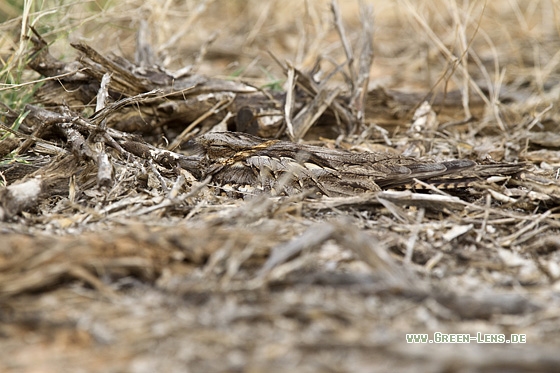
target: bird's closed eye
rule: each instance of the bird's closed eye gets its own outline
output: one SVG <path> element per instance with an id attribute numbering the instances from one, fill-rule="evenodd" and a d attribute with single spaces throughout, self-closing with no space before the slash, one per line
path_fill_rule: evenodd
<path id="1" fill-rule="evenodd" d="M 207 147 L 207 153 L 210 158 L 222 158 L 229 157 L 235 154 L 235 150 L 231 148 L 231 147 L 227 145 L 217 144 L 212 144 Z"/>
<path id="2" fill-rule="evenodd" d="M 234 150 L 229 146 L 227 145 L 216 144 L 212 144 L 208 146 L 208 150 L 215 152 L 229 152 Z"/>

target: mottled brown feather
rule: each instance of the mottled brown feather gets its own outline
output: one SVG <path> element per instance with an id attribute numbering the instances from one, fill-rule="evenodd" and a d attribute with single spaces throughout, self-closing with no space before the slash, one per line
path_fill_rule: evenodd
<path id="1" fill-rule="evenodd" d="M 474 180 L 494 174 L 509 173 L 521 170 L 521 165 L 479 165 L 469 160 L 452 160 L 440 163 L 427 161 L 420 161 L 414 158 L 379 152 L 367 152 L 359 153 L 337 149 L 332 149 L 277 140 L 267 140 L 243 133 L 231 132 L 215 132 L 202 135 L 190 141 L 187 148 L 193 161 L 190 171 L 200 177 L 211 176 L 213 183 L 219 186 L 245 187 L 250 186 L 257 192 L 261 191 L 288 195 L 311 189 L 328 196 L 352 195 L 358 193 L 404 186 L 411 183 L 416 179 L 430 183 L 430 179 L 445 184 L 445 175 L 454 175 L 458 185 L 464 185 L 464 180 Z"/>

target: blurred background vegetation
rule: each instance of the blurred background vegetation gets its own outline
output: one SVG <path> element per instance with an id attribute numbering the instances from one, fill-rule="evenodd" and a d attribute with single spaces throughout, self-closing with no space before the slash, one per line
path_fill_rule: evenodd
<path id="1" fill-rule="evenodd" d="M 22 21 L 34 27 L 50 44 L 51 53 L 56 57 L 68 60 L 77 56 L 68 41 L 84 41 L 103 53 L 116 53 L 133 61 L 140 22 L 146 22 L 150 33 L 144 36 L 152 45 L 159 64 L 171 70 L 192 66 L 194 71 L 220 77 L 242 79 L 259 86 L 281 84 L 283 80 L 282 70 L 269 55 L 268 50 L 282 60 L 290 60 L 300 69 L 310 71 L 319 62 L 325 71 L 346 58 L 333 22 L 328 0 L 303 1 L 295 0 L 245 0 L 227 1 L 205 0 L 175 1 L 147 0 L 104 0 L 82 1 L 56 0 L 6 0 L 0 4 L 0 88 L 4 94 L 0 99 L 11 105 L 16 96 L 28 96 L 34 87 L 17 85 L 41 78 L 25 69 L 27 41 L 21 37 Z M 412 91 L 467 89 L 469 78 L 483 85 L 486 90 L 498 90 L 502 85 L 531 86 L 537 94 L 548 91 L 559 80 L 560 46 L 559 32 L 560 2 L 549 0 L 470 0 L 460 1 L 438 0 L 370 0 L 375 12 L 374 63 L 372 68 L 370 85 L 389 87 Z M 339 1 L 344 22 L 351 44 L 360 38 L 359 5 L 357 1 Z M 10 99 L 5 96 L 6 90 L 11 90 Z"/>

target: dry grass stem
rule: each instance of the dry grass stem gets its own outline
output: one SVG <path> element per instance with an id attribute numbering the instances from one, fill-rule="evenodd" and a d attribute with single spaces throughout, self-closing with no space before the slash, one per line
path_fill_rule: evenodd
<path id="1" fill-rule="evenodd" d="M 505 371 L 557 371 L 560 262 L 560 151 L 558 89 L 560 78 L 560 14 L 557 2 L 521 0 L 277 1 L 88 1 L 84 2 L 11 0 L 0 5 L 0 372 L 104 371 L 109 372 L 216 372 Z M 408 343 L 407 336 L 437 335 L 472 337 L 469 343 Z M 476 343 L 475 338 L 495 338 L 526 338 L 524 343 Z"/>

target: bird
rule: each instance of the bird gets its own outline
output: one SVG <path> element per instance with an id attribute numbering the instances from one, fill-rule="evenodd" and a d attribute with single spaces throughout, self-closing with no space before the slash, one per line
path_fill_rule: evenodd
<path id="1" fill-rule="evenodd" d="M 360 152 L 309 145 L 274 139 L 266 139 L 240 132 L 209 132 L 187 141 L 185 148 L 189 162 L 189 170 L 195 177 L 204 178 L 210 177 L 213 185 L 227 192 L 247 194 L 269 193 L 273 195 L 292 195 L 311 190 L 317 194 L 329 197 L 354 195 L 366 192 L 405 187 L 414 184 L 416 180 L 439 186 L 468 186 L 470 182 L 498 173 L 514 174 L 523 167 L 518 164 L 500 164 L 480 165 L 470 159 L 456 159 L 440 162 L 421 160 L 412 157 L 396 155 L 388 152 Z"/>

